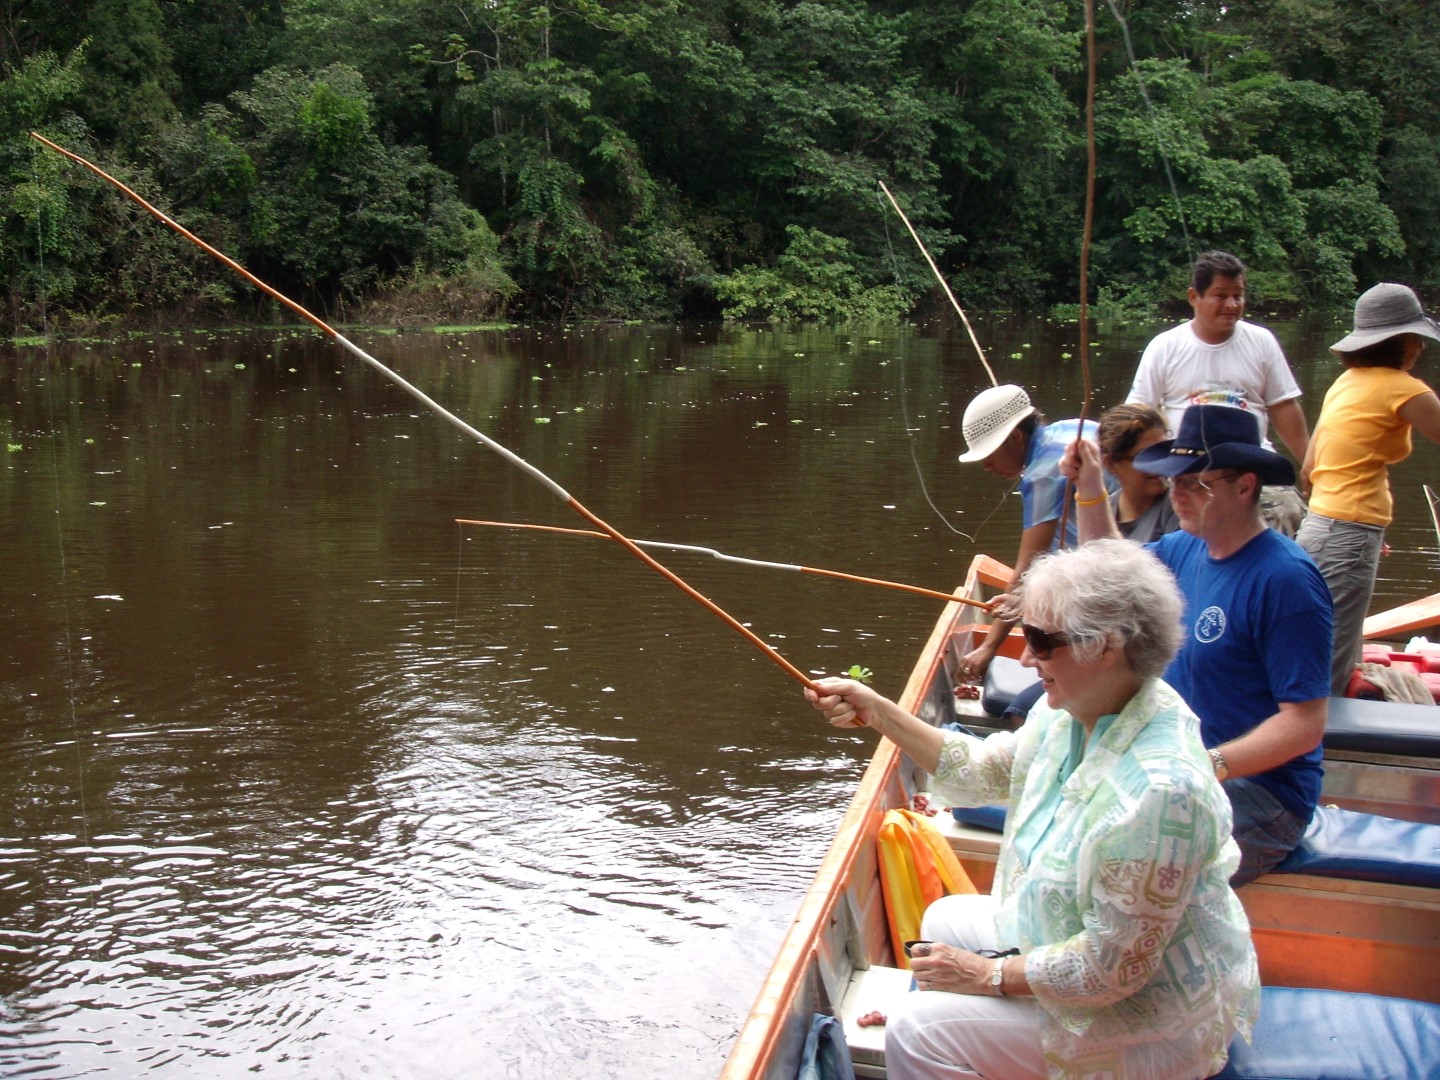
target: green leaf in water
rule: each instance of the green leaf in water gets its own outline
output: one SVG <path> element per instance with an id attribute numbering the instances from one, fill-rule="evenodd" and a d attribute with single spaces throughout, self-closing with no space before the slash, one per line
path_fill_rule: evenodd
<path id="1" fill-rule="evenodd" d="M 867 685 L 871 683 L 873 676 L 873 672 L 868 668 L 857 664 L 851 666 L 846 672 L 847 676 L 855 680 Z"/>

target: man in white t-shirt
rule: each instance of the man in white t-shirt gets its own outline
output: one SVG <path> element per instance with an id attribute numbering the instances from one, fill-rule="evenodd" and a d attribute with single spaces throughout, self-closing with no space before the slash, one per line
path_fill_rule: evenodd
<path id="1" fill-rule="evenodd" d="M 1126 402 L 1148 404 L 1163 412 L 1172 433 L 1178 431 L 1181 413 L 1192 404 L 1224 404 L 1250 411 L 1258 418 L 1263 447 L 1273 449 L 1268 437 L 1271 427 L 1298 463 L 1304 459 L 1309 439 L 1308 427 L 1299 403 L 1301 393 L 1277 340 L 1269 330 L 1243 320 L 1245 305 L 1245 266 L 1236 256 L 1213 250 L 1200 255 L 1192 269 L 1192 283 L 1187 295 L 1194 315 L 1190 321 L 1158 335 L 1146 346 Z M 1298 492 L 1293 488 L 1266 488 L 1261 501 L 1268 523 L 1292 538 L 1306 510 Z"/>

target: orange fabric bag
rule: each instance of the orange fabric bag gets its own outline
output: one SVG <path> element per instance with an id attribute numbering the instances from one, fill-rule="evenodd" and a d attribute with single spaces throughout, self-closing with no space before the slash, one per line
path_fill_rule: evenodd
<path id="1" fill-rule="evenodd" d="M 909 965 L 904 953 L 904 942 L 920 938 L 921 919 L 927 907 L 942 896 L 960 893 L 973 894 L 977 891 L 944 837 L 925 816 L 910 810 L 887 811 L 877 837 L 877 850 L 882 890 L 896 964 L 908 969 Z"/>

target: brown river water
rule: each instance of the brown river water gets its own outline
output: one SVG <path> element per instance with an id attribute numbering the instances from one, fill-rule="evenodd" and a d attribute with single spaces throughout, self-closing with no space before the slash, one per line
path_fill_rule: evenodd
<path id="1" fill-rule="evenodd" d="M 0 1075 L 36 1077 L 713 1077 L 718 1071 L 871 749 L 869 738 L 823 726 L 792 679 L 745 639 L 612 542 L 455 525 L 460 517 L 587 527 L 550 491 L 306 328 L 10 349 L 0 360 L 0 859 Z M 960 467 L 959 411 L 987 381 L 964 336 L 948 325 L 835 330 L 681 326 L 353 335 L 353 339 L 470 424 L 525 458 L 628 536 L 950 589 L 978 550 L 1013 558 L 1020 502 L 978 467 Z M 911 594 L 664 552 L 658 557 L 809 674 L 869 666 L 880 689 L 897 694 L 940 606 Z M 1052 418 L 1074 415 L 1083 396 L 1074 324 L 981 319 L 976 328 L 1001 379 L 1025 383 Z M 1426 444 L 1392 477 L 1399 509 L 1377 607 L 1434 590 L 1440 559 L 1419 484 L 1436 477 L 1437 448 Z M 1151 325 L 1094 330 L 1095 411 L 1121 399 Z M 1277 326 L 1303 384 L 1311 423 L 1336 368 L 1324 355 L 1336 325 L 1322 320 Z"/>

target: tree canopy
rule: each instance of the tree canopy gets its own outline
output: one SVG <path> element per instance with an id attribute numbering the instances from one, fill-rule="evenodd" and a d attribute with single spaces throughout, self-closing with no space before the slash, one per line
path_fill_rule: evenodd
<path id="1" fill-rule="evenodd" d="M 1083 0 L 565 0 L 206 0 L 0 0 L 0 246 L 12 333 L 38 321 L 223 317 L 256 301 L 180 241 L 137 221 L 134 207 L 27 136 L 33 129 L 88 157 L 286 293 L 335 316 L 402 312 L 405 318 L 899 317 L 935 300 L 933 277 L 877 186 L 886 183 L 963 301 L 975 307 L 1034 310 L 1076 301 L 1086 166 Z M 1097 5 L 1097 200 L 1090 275 L 1092 302 L 1142 308 L 1180 296 L 1192 256 L 1215 246 L 1246 259 L 1256 299 L 1271 305 L 1340 305 L 1377 279 L 1440 292 L 1440 6 L 1429 0 L 1117 0 Z"/>

